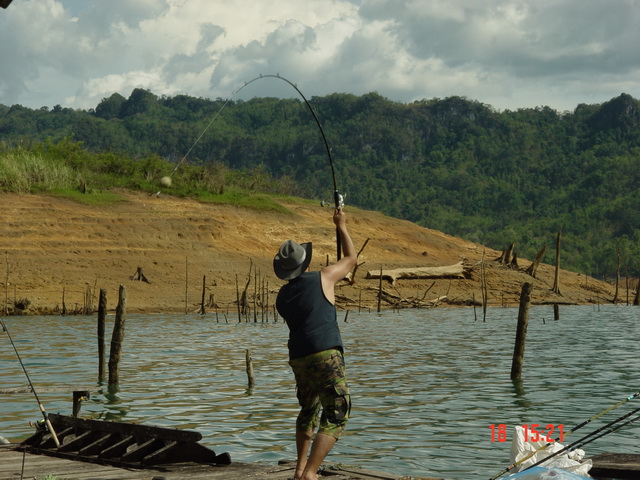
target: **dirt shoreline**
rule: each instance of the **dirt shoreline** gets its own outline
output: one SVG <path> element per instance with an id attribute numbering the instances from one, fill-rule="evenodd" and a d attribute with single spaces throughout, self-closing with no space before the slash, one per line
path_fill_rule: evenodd
<path id="1" fill-rule="evenodd" d="M 206 300 L 213 299 L 220 311 L 236 313 L 236 281 L 243 289 L 252 264 L 252 281 L 248 293 L 252 299 L 256 274 L 263 291 L 268 291 L 270 306 L 281 283 L 272 272 L 272 257 L 280 243 L 289 238 L 299 241 L 314 241 L 313 269 L 321 268 L 328 259 L 335 259 L 335 234 L 330 208 L 291 200 L 280 202 L 290 213 L 267 213 L 226 205 L 214 205 L 168 195 L 152 196 L 137 192 L 119 191 L 124 201 L 108 206 L 90 206 L 47 195 L 0 194 L 1 212 L 0 253 L 4 253 L 0 270 L 3 287 L 0 291 L 2 306 L 6 301 L 9 314 L 59 314 L 64 303 L 68 312 L 83 308 L 87 291 L 106 290 L 108 311 L 116 309 L 119 285 L 127 287 L 127 312 L 180 314 L 197 311 L 202 297 L 203 276 L 206 276 Z M 363 252 L 353 285 L 341 285 L 336 292 L 340 309 L 376 309 L 379 279 L 366 279 L 367 271 L 378 272 L 383 269 L 452 265 L 462 261 L 472 269 L 468 279 L 399 280 L 393 285 L 383 281 L 388 300 L 382 303 L 382 308 L 395 308 L 391 302 L 404 300 L 400 306 L 429 306 L 418 299 L 437 300 L 437 306 L 470 305 L 481 300 L 480 263 L 485 258 L 488 306 L 518 305 L 522 282 L 534 282 L 532 304 L 610 304 L 614 295 L 614 286 L 583 275 L 561 270 L 559 295 L 552 292 L 554 267 L 541 263 L 536 280 L 522 271 L 531 262 L 520 258 L 518 270 L 491 261 L 501 253 L 480 245 L 377 213 L 347 206 L 348 224 L 358 251 L 369 240 Z M 139 266 L 150 283 L 131 280 Z M 27 306 L 24 310 L 17 309 L 15 304 Z M 627 297 L 621 288 L 621 300 Z M 542 262 L 551 260 L 551 253 Z"/>

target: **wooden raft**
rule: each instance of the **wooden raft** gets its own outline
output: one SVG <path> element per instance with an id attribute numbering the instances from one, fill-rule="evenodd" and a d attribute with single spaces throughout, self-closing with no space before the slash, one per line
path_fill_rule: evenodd
<path id="1" fill-rule="evenodd" d="M 20 445 L 30 452 L 90 462 L 133 468 L 143 468 L 150 465 L 187 462 L 226 465 L 232 463 L 228 453 L 217 454 L 212 450 L 197 443 L 202 439 L 202 435 L 198 432 L 173 429 L 137 424 L 86 419 L 50 413 L 48 417 L 61 445 L 57 447 L 52 436 L 42 424 L 35 433 Z"/>

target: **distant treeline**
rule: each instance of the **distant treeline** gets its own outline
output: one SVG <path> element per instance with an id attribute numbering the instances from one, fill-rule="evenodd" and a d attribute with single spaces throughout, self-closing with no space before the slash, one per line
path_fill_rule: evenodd
<path id="1" fill-rule="evenodd" d="M 379 211 L 501 250 L 514 241 L 519 256 L 532 259 L 544 244 L 547 248 L 546 262 L 552 263 L 556 233 L 563 231 L 561 266 L 599 277 L 615 275 L 619 251 L 622 275 L 640 275 L 640 215 L 637 210 L 640 181 L 640 102 L 626 93 L 599 105 L 578 105 L 573 112 L 559 112 L 547 107 L 499 112 L 487 105 L 460 97 L 417 101 L 409 104 L 395 103 L 375 93 L 363 95 L 337 94 L 309 99 L 331 145 L 339 190 L 347 195 L 347 203 Z M 33 110 L 17 105 L 0 107 L 0 143 L 5 152 L 27 151 L 47 145 L 50 150 L 62 141 L 69 150 L 76 142 L 111 165 L 106 174 L 121 178 L 113 184 L 133 183 L 124 181 L 128 168 L 141 172 L 137 184 L 144 189 L 161 170 L 165 173 L 189 152 L 185 163 L 191 177 L 206 176 L 199 188 L 222 189 L 226 182 L 215 182 L 220 175 L 235 176 L 243 188 L 331 201 L 333 187 L 324 143 L 309 111 L 300 99 L 257 98 L 247 101 L 211 100 L 186 96 L 160 97 L 138 88 L 127 98 L 115 93 L 88 111 L 57 107 Z M 210 123 L 208 130 L 190 152 L 192 145 Z M 7 188 L 0 177 L 0 190 Z"/>

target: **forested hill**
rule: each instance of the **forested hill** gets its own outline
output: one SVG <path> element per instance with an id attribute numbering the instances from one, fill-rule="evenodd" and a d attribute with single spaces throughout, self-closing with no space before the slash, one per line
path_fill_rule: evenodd
<path id="1" fill-rule="evenodd" d="M 637 210 L 640 181 L 640 102 L 626 93 L 598 105 L 579 104 L 573 112 L 558 112 L 547 107 L 499 112 L 487 105 L 460 97 L 426 100 L 407 104 L 395 103 L 375 93 L 363 95 L 337 94 L 310 99 L 332 149 L 339 191 L 347 194 L 346 203 L 373 209 L 499 249 L 515 241 L 519 256 L 530 258 L 544 245 L 548 246 L 545 261 L 552 262 L 556 233 L 562 230 L 562 266 L 598 277 L 615 275 L 619 250 L 622 275 L 640 275 L 640 215 Z M 281 182 L 291 194 L 331 201 L 333 186 L 324 142 L 304 102 L 293 99 L 257 98 L 247 101 L 211 100 L 187 96 L 159 97 L 146 90 L 135 89 L 127 99 L 116 93 L 88 111 L 57 107 L 33 110 L 19 106 L 0 106 L 0 143 L 6 149 L 24 148 L 47 139 L 55 143 L 66 137 L 83 143 L 90 151 L 118 153 L 135 158 L 159 156 L 176 163 L 189 151 L 187 163 L 266 172 Z M 209 127 L 191 152 L 192 145 L 210 123 Z"/>

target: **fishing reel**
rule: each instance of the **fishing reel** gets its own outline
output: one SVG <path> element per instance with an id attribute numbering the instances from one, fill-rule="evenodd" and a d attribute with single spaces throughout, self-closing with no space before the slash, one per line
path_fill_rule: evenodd
<path id="1" fill-rule="evenodd" d="M 45 432 L 47 431 L 47 427 L 43 418 L 35 421 L 29 421 L 29 426 L 34 427 L 37 432 Z"/>
<path id="2" fill-rule="evenodd" d="M 334 191 L 334 202 L 329 202 L 323 199 L 320 204 L 322 208 L 323 207 L 330 206 L 336 208 L 342 208 L 344 205 L 344 198 L 345 200 L 347 194 L 343 195 L 336 191 L 335 193 Z"/>

